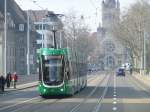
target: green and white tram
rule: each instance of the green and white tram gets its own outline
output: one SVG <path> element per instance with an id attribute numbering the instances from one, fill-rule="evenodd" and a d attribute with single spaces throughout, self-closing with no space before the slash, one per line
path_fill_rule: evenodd
<path id="1" fill-rule="evenodd" d="M 82 88 L 86 87 L 87 83 L 87 75 L 86 77 L 87 67 L 86 62 L 84 57 L 80 54 L 80 55 L 75 52 L 72 52 L 71 49 L 67 48 L 60 49 L 48 48 L 41 48 L 38 52 L 39 73 L 39 86 L 38 88 L 40 95 L 44 97 L 45 96 L 69 95 L 73 95 L 77 92 L 79 92 Z"/>

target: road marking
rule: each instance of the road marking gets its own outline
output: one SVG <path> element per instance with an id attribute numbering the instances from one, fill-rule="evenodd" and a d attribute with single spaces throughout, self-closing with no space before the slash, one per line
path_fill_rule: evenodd
<path id="1" fill-rule="evenodd" d="M 113 101 L 113 104 L 117 104 L 117 102 L 115 101 Z"/>
<path id="2" fill-rule="evenodd" d="M 113 111 L 116 111 L 117 109 L 117 107 L 113 107 Z"/>
<path id="3" fill-rule="evenodd" d="M 113 98 L 113 100 L 117 100 L 117 98 Z"/>
<path id="4" fill-rule="evenodd" d="M 14 107 L 18 105 L 23 104 L 30 101 L 34 100 L 40 97 L 40 96 L 32 98 L 28 100 L 27 100 L 17 103 L 15 103 L 15 104 L 4 107 L 0 108 L 0 112 L 2 110 L 8 109 L 12 107 Z"/>
<path id="5" fill-rule="evenodd" d="M 139 99 L 141 98 L 137 99 L 139 98 L 134 99 L 130 99 L 124 98 L 126 99 L 122 99 L 122 103 L 133 104 L 150 104 L 150 98 L 146 99 Z"/>
<path id="6" fill-rule="evenodd" d="M 117 101 L 116 95 L 117 97 L 116 92 L 116 76 L 114 74 L 114 93 L 113 97 L 114 95 L 113 101 L 114 99 L 113 104 L 116 105 L 117 103 L 116 99 Z M 113 107 L 112 110 L 115 111 L 117 110 L 117 107 Z"/>

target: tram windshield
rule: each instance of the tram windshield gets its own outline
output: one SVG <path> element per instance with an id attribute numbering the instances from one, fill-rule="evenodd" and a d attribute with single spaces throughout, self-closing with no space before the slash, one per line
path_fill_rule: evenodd
<path id="1" fill-rule="evenodd" d="M 63 81 L 63 76 L 64 78 L 63 73 L 63 59 L 58 56 L 53 56 L 49 57 L 47 60 L 46 58 L 44 63 L 43 63 L 44 65 L 43 70 L 44 68 L 43 73 L 43 80 L 46 85 L 60 85 Z"/>

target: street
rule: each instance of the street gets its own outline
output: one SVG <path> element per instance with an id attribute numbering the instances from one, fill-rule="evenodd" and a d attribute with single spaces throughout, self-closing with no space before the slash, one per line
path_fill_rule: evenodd
<path id="1" fill-rule="evenodd" d="M 149 112 L 150 108 L 149 103 L 150 105 L 150 93 L 148 88 L 138 81 L 133 77 L 129 75 L 126 75 L 126 77 L 121 76 L 117 77 L 114 72 L 111 72 L 103 73 L 98 72 L 88 76 L 88 85 L 85 89 L 73 96 L 61 97 L 52 97 L 45 99 L 44 99 L 40 97 L 38 92 L 37 91 L 37 87 L 30 88 L 22 90 L 14 91 L 2 94 L 0 94 L 0 112 L 43 112 L 47 111 L 56 112 L 110 112 L 114 112 L 112 111 L 121 112 Z"/>

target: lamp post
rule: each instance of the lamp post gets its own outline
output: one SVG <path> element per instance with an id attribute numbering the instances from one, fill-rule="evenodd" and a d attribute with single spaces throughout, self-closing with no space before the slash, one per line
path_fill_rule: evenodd
<path id="1" fill-rule="evenodd" d="M 27 12 L 27 75 L 30 75 L 30 25 L 29 20 L 30 22 L 29 15 L 29 9 Z"/>
<path id="2" fill-rule="evenodd" d="M 5 77 L 7 73 L 6 74 L 7 70 L 7 0 L 3 1 L 5 2 L 4 5 L 5 10 L 4 8 L 5 11 L 4 14 L 5 12 L 4 16 L 5 15 L 4 30 L 4 73 Z"/>
<path id="3" fill-rule="evenodd" d="M 46 18 L 42 18 L 42 48 L 44 48 L 44 44 L 45 42 L 44 39 L 45 41 L 44 30 L 45 30 L 44 25 L 44 19 Z"/>
<path id="4" fill-rule="evenodd" d="M 144 58 L 143 56 L 144 60 L 144 66 L 143 64 L 144 68 L 143 66 L 144 70 L 144 74 L 146 74 L 146 32 L 144 30 L 144 38 L 143 42 L 144 46 L 143 45 L 144 49 L 143 47 L 144 53 L 143 52 L 144 56 Z"/>

